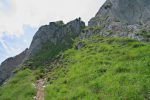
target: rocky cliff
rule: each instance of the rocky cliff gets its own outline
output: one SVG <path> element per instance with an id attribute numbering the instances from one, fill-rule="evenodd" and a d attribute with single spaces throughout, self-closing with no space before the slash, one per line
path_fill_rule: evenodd
<path id="1" fill-rule="evenodd" d="M 81 37 L 90 36 L 96 34 L 104 36 L 113 37 L 126 37 L 134 39 L 141 41 L 149 42 L 150 40 L 150 33 L 149 35 L 150 29 L 150 7 L 150 1 L 146 0 L 107 0 L 97 13 L 95 17 L 94 17 L 89 21 L 89 25 L 90 29 L 85 30 L 85 31 L 83 34 L 85 35 Z"/>
<path id="2" fill-rule="evenodd" d="M 31 56 L 31 57 L 35 55 L 41 50 L 43 45 L 47 43 L 55 45 L 62 44 L 63 46 L 67 46 L 67 48 L 70 44 L 71 37 L 72 38 L 77 37 L 81 32 L 84 27 L 85 27 L 85 23 L 84 22 L 79 19 L 81 18 L 77 19 L 76 19 L 66 24 L 65 25 L 62 21 L 54 22 L 50 22 L 49 25 L 42 26 L 36 33 L 30 46 L 29 51 L 29 56 Z M 51 49 L 53 49 L 52 47 Z"/>
<path id="3" fill-rule="evenodd" d="M 102 21 L 103 18 L 107 18 L 107 20 L 111 21 L 115 21 L 128 24 L 141 24 L 145 23 L 150 20 L 150 1 L 148 0 L 107 0 L 105 3 L 100 9 L 96 15 L 89 23 L 89 25 L 97 25 L 101 24 L 100 21 Z M 99 20 L 100 19 L 102 20 Z"/>

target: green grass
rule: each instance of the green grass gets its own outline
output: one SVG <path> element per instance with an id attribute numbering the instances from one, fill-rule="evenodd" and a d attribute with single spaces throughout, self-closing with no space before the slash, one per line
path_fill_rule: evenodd
<path id="1" fill-rule="evenodd" d="M 0 87 L 0 100 L 33 100 L 33 98 L 36 94 L 36 90 L 34 86 L 33 85 L 33 84 L 35 80 L 34 76 L 31 70 L 27 69 L 24 70 L 19 72 L 11 79 L 2 87 Z"/>
<path id="2" fill-rule="evenodd" d="M 146 30 L 142 30 L 139 32 L 135 34 L 140 35 L 146 38 L 150 38 L 150 32 L 144 31 Z"/>
<path id="3" fill-rule="evenodd" d="M 126 38 L 108 38 L 97 36 L 93 36 L 88 38 L 80 40 L 79 38 L 74 41 L 74 44 L 71 49 L 66 50 L 56 57 L 60 52 L 56 51 L 53 55 L 48 46 L 47 46 L 42 50 L 46 52 L 41 53 L 34 59 L 28 61 L 28 63 L 34 64 L 35 68 L 34 70 L 26 69 L 25 67 L 21 70 L 17 70 L 17 74 L 4 85 L 0 89 L 0 100 L 33 100 L 33 98 L 36 94 L 36 90 L 33 84 L 38 79 L 43 77 L 47 77 L 48 81 L 45 90 L 45 100 L 149 100 L 150 98 L 150 44 Z M 82 43 L 85 45 L 79 50 L 77 50 L 76 47 L 78 43 Z M 49 57 L 51 57 L 55 60 L 52 61 L 48 60 Z M 45 66 L 45 59 L 48 62 Z M 47 67 L 47 64 L 52 65 L 49 67 Z M 36 67 L 36 65 L 40 66 L 42 67 Z"/>
<path id="4" fill-rule="evenodd" d="M 49 75 L 50 80 L 46 88 L 46 100 L 149 100 L 150 98 L 150 45 L 146 43 L 139 42 L 135 40 L 124 38 L 106 38 L 95 36 L 90 38 L 75 42 L 75 46 L 78 42 L 82 42 L 86 45 L 81 50 L 77 50 L 73 48 L 65 51 L 64 57 L 64 61 L 65 67 L 59 67 L 54 69 Z"/>
<path id="5" fill-rule="evenodd" d="M 85 31 L 90 31 L 88 30 L 93 31 L 99 31 L 103 29 L 103 27 L 101 26 L 95 26 L 93 27 L 86 27 L 82 30 Z"/>

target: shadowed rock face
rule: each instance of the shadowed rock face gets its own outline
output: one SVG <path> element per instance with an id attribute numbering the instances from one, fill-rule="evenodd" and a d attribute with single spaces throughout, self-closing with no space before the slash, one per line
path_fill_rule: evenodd
<path id="1" fill-rule="evenodd" d="M 80 20 L 80 18 L 78 19 L 76 19 L 66 24 L 62 24 L 64 23 L 62 21 L 56 22 L 50 22 L 50 24 L 48 25 L 42 26 L 37 32 L 34 37 L 29 49 L 29 57 L 31 57 L 37 54 L 42 48 L 43 44 L 47 43 L 48 42 L 49 42 L 55 45 L 60 43 L 65 46 L 69 45 L 69 41 L 66 41 L 69 39 L 66 39 L 67 37 L 71 39 L 72 37 L 69 35 L 71 34 L 76 37 L 77 36 L 81 33 L 82 29 L 83 28 L 85 27 L 85 23 Z"/>
<path id="2" fill-rule="evenodd" d="M 90 20 L 89 24 L 90 26 L 98 24 L 98 19 L 100 19 L 104 17 L 109 17 L 109 20 L 118 21 L 124 23 L 131 24 L 144 23 L 149 20 L 150 20 L 150 0 L 107 0 L 105 3 L 100 9 L 94 18 Z"/>
<path id="3" fill-rule="evenodd" d="M 26 50 L 21 53 L 18 55 L 17 56 L 6 59 L 0 66 L 0 84 L 1 84 L 8 78 L 13 74 L 13 70 L 18 67 L 21 63 L 23 63 L 24 60 L 27 54 L 28 50 L 27 48 Z"/>

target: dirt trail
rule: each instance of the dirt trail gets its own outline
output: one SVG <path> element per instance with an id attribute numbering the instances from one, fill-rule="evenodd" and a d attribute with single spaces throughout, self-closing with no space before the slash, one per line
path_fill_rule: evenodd
<path id="1" fill-rule="evenodd" d="M 44 87 L 46 80 L 47 79 L 40 79 L 38 80 L 37 80 L 36 84 L 37 92 L 36 97 L 35 95 L 34 100 L 44 100 L 44 89 L 45 85 Z"/>

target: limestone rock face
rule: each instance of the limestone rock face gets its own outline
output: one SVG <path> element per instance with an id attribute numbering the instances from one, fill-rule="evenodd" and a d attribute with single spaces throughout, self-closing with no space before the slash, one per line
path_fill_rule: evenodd
<path id="1" fill-rule="evenodd" d="M 89 21 L 89 25 L 96 25 L 100 24 L 100 18 L 101 20 L 107 18 L 108 18 L 110 22 L 111 21 L 117 21 L 123 23 L 132 24 L 145 23 L 150 20 L 150 1 L 148 0 L 107 0 L 105 3 L 100 9 L 94 18 L 93 18 Z"/>
<path id="2" fill-rule="evenodd" d="M 62 21 L 56 22 L 50 22 L 50 24 L 48 25 L 42 26 L 37 32 L 34 37 L 29 49 L 29 57 L 31 57 L 37 54 L 41 49 L 43 45 L 44 44 L 48 42 L 50 42 L 56 45 L 59 43 L 63 44 L 61 45 L 67 45 L 65 46 L 69 45 L 69 41 L 67 41 L 67 38 L 70 38 L 71 40 L 72 36 L 71 35 L 75 36 L 75 37 L 79 35 L 84 27 L 85 27 L 85 23 L 84 22 L 79 19 L 81 18 L 77 19 L 76 19 L 66 24 L 62 24 L 64 23 Z"/>
<path id="3" fill-rule="evenodd" d="M 142 41 L 150 42 L 149 34 L 150 30 L 150 1 L 148 0 L 106 0 L 106 1 L 100 9 L 94 18 L 92 18 L 89 22 L 89 27 L 97 27 L 92 29 L 94 30 L 87 30 L 84 35 L 89 36 L 95 34 L 111 37 L 126 37 Z"/>
<path id="4" fill-rule="evenodd" d="M 7 78 L 11 77 L 12 73 L 13 75 L 13 70 L 18 67 L 21 63 L 23 63 L 28 51 L 28 49 L 27 49 L 18 55 L 17 56 L 6 59 L 0 66 L 0 84 L 2 84 Z"/>

